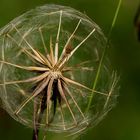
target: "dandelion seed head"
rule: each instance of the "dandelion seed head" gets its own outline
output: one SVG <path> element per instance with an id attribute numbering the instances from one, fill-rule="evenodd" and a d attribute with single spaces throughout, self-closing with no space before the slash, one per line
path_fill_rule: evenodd
<path id="1" fill-rule="evenodd" d="M 104 58 L 98 81 L 96 81 L 97 70 L 106 44 L 106 38 L 99 26 L 84 14 L 72 8 L 58 5 L 45 5 L 32 10 L 16 18 L 0 30 L 0 96 L 2 100 L 4 109 L 15 119 L 25 125 L 33 128 L 35 126 L 44 130 L 58 132 L 70 132 L 75 134 L 80 133 L 89 127 L 94 126 L 101 120 L 102 120 L 109 110 L 115 105 L 118 94 L 118 77 L 112 68 L 110 61 L 107 55 Z M 97 82 L 96 88 L 93 88 L 94 82 Z"/>

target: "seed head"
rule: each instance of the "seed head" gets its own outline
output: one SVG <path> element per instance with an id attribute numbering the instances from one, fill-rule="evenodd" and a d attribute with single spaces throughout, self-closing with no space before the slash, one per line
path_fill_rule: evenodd
<path id="1" fill-rule="evenodd" d="M 4 107 L 13 118 L 29 127 L 33 127 L 36 133 L 39 128 L 50 131 L 61 132 L 79 133 L 88 127 L 97 124 L 113 106 L 116 100 L 118 88 L 117 84 L 118 78 L 115 72 L 112 70 L 110 62 L 107 55 L 105 56 L 101 67 L 101 72 L 97 81 L 96 77 L 97 71 L 102 55 L 106 43 L 106 39 L 99 26 L 85 15 L 71 8 L 57 5 L 46 5 L 32 10 L 13 20 L 0 31 L 0 96 L 3 102 Z M 92 88 L 96 81 L 96 88 Z"/>

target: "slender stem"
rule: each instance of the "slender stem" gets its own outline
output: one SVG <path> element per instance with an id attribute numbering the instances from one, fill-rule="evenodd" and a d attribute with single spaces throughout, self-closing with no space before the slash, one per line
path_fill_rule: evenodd
<path id="1" fill-rule="evenodd" d="M 87 112 L 90 108 L 90 106 L 92 102 L 94 94 L 93 94 L 97 84 L 100 73 L 103 60 L 105 56 L 108 45 L 110 40 L 111 34 L 116 22 L 121 5 L 122 1 L 123 0 L 119 0 L 119 3 L 118 3 L 116 11 L 112 22 L 110 30 L 108 34 L 107 42 L 103 52 L 101 58 L 97 71 L 93 86 L 92 90 L 93 88 L 93 90 L 91 98 L 89 100 L 88 105 L 86 109 Z"/>
<path id="2" fill-rule="evenodd" d="M 33 136 L 33 140 L 38 140 L 39 136 L 39 131 L 40 123 L 42 120 L 43 114 L 45 110 L 47 107 L 46 100 L 47 102 L 47 92 L 46 92 L 48 87 L 47 87 L 42 91 L 41 95 L 42 93 L 42 98 L 40 103 L 39 104 L 35 101 L 36 97 L 34 100 L 34 125 Z"/>
<path id="3" fill-rule="evenodd" d="M 37 116 L 38 108 L 38 103 L 36 103 L 36 97 L 34 100 L 34 106 L 33 119 L 34 127 L 33 132 L 33 136 L 32 140 L 38 140 L 39 129 L 38 128 L 38 114 Z"/>

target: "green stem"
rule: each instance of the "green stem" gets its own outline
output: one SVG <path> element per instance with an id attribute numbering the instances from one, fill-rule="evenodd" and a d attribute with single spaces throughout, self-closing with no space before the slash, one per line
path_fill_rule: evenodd
<path id="1" fill-rule="evenodd" d="M 112 22 L 111 27 L 108 34 L 107 41 L 106 45 L 102 54 L 102 56 L 100 60 L 96 75 L 93 86 L 92 90 L 93 88 L 93 90 L 94 91 L 96 87 L 98 80 L 101 69 L 102 64 L 104 57 L 106 53 L 107 48 L 110 40 L 111 34 L 116 22 L 119 11 L 121 6 L 122 0 L 119 0 L 119 1 L 115 14 Z M 86 112 L 90 109 L 90 107 L 94 96 L 93 92 L 94 93 L 93 91 L 92 93 L 92 94 L 89 100 L 88 107 L 87 105 Z"/>

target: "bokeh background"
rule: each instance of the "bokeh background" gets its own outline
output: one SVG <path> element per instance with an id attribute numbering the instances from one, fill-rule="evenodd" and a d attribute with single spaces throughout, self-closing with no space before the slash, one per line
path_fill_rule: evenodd
<path id="1" fill-rule="evenodd" d="M 140 42 L 138 42 L 136 34 L 136 30 L 133 23 L 135 14 L 137 10 L 140 0 L 123 0 L 116 24 L 111 36 L 111 42 L 112 46 L 110 48 L 110 58 L 114 67 L 118 70 L 121 78 L 120 83 L 120 93 L 116 107 L 111 111 L 109 113 L 103 121 L 95 127 L 87 132 L 81 139 L 82 140 L 136 140 L 140 140 Z M 107 35 L 119 0 L 0 0 L 0 28 L 2 27 L 14 18 L 27 11 L 38 6 L 49 3 L 65 5 L 70 6 L 81 11 L 85 13 L 92 19 L 102 28 L 103 32 Z M 12 119 L 4 110 L 0 109 L 0 140 L 31 140 L 32 136 L 32 130 L 20 124 Z M 52 133 L 48 133 L 48 140 L 68 139 L 68 138 Z"/>

